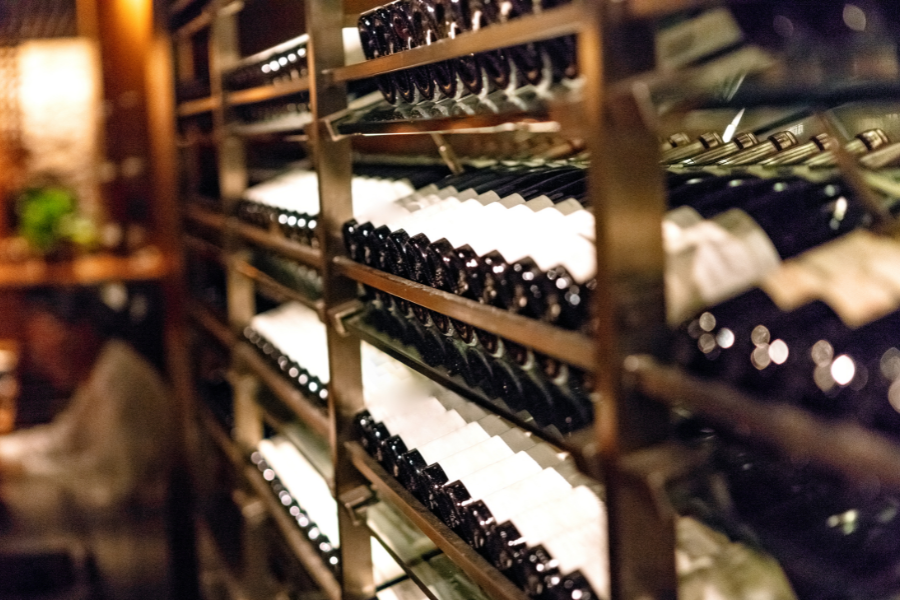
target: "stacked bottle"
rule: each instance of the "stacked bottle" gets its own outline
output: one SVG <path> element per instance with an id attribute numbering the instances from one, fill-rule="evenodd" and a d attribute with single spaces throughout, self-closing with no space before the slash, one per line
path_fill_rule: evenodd
<path id="1" fill-rule="evenodd" d="M 772 450 L 747 444 L 726 433 L 717 431 L 699 419 L 689 418 L 680 422 L 679 435 L 686 443 L 707 446 L 711 452 L 710 468 L 696 473 L 673 491 L 676 507 L 712 524 L 734 538 L 746 540 L 765 548 L 780 561 L 801 598 L 893 598 L 900 589 L 897 567 L 900 562 L 900 499 L 896 493 L 881 489 L 873 481 L 852 483 L 812 463 L 781 457 Z"/>
<path id="2" fill-rule="evenodd" d="M 238 66 L 225 75 L 225 87 L 229 90 L 238 90 L 251 88 L 299 79 L 308 75 L 307 52 L 308 35 L 305 34 L 258 54 L 243 59 Z"/>
<path id="3" fill-rule="evenodd" d="M 602 493 L 595 482 L 580 474 L 568 455 L 429 381 L 375 349 L 363 345 L 363 375 L 366 409 L 355 417 L 360 442 L 385 469 L 476 550 L 533 597 L 570 600 L 608 597 L 606 522 Z M 714 533 L 693 518 L 678 519 L 680 599 L 701 600 L 717 592 L 723 597 L 764 597 L 776 600 L 795 600 L 776 562 Z"/>
<path id="4" fill-rule="evenodd" d="M 362 445 L 420 500 L 531 595 L 544 593 L 553 598 L 593 598 L 606 597 L 605 514 L 594 483 L 580 474 L 570 457 L 456 395 L 437 386 L 379 352 L 365 346 L 363 375 L 367 410 L 357 416 L 356 423 Z"/>
<path id="5" fill-rule="evenodd" d="M 318 246 L 316 231 L 318 223 L 319 203 L 318 180 L 315 171 L 298 169 L 287 172 L 270 180 L 248 188 L 236 208 L 236 216 L 242 220 L 260 227 L 277 231 L 288 238 L 314 247 Z M 363 210 L 371 203 L 387 202 L 409 194 L 413 189 L 410 183 L 403 179 L 385 179 L 374 177 L 356 176 L 353 180 L 353 193 L 356 206 Z"/>
<path id="6" fill-rule="evenodd" d="M 315 311 L 295 302 L 289 302 L 273 310 L 254 316 L 244 331 L 244 336 L 267 360 L 270 364 L 287 378 L 305 396 L 323 407 L 327 407 L 329 373 L 325 327 Z"/>
<path id="7" fill-rule="evenodd" d="M 467 94 L 482 95 L 499 90 L 509 92 L 525 85 L 545 86 L 578 76 L 574 35 L 541 42 L 534 42 L 478 54 L 470 54 L 420 67 L 377 76 L 377 83 L 385 99 L 392 104 L 400 102 L 413 104 L 425 101 L 455 100 Z M 494 0 L 397 0 L 363 13 L 357 23 L 364 56 L 373 59 L 433 43 L 541 11 L 563 3 L 555 0 L 504 3 Z"/>
<path id="8" fill-rule="evenodd" d="M 324 561 L 335 573 L 339 573 L 340 563 L 338 550 L 339 536 L 336 504 L 324 479 L 298 450 L 286 439 L 277 437 L 260 441 L 257 451 L 251 455 L 251 460 L 270 484 L 275 494 Z"/>
<path id="9" fill-rule="evenodd" d="M 583 169 L 563 164 L 529 168 L 498 167 L 450 177 L 397 201 L 375 205 L 370 212 L 356 212 L 357 218 L 344 225 L 344 243 L 351 258 L 368 265 L 473 300 L 572 329 L 590 330 L 587 308 L 595 281 L 594 220 L 590 207 L 583 206 L 586 186 Z M 726 175 L 692 169 L 669 175 L 670 203 L 675 209 L 667 214 L 663 228 L 669 263 L 667 279 L 669 320 L 676 325 L 702 307 L 749 289 L 783 260 L 870 222 L 869 215 L 838 178 L 815 182 L 787 173 L 763 179 L 743 170 Z M 786 131 L 763 144 L 749 144 L 742 150 L 735 141 L 703 153 L 699 143 L 692 160 L 705 164 L 711 151 L 722 150 L 715 160 L 743 164 L 752 148 L 754 160 L 770 159 L 791 151 L 792 134 Z M 432 320 L 442 327 L 447 318 L 417 309 L 414 314 L 425 326 Z M 392 301 L 379 293 L 373 296 L 389 306 Z M 750 140 L 749 133 L 735 139 Z"/>
<path id="10" fill-rule="evenodd" d="M 300 530 L 328 566 L 339 576 L 340 570 L 340 541 L 338 525 L 337 505 L 324 478 L 287 438 L 275 435 L 260 441 L 256 451 L 251 454 L 251 461 L 267 480 L 283 508 L 293 519 Z M 376 586 L 381 587 L 405 578 L 405 572 L 381 544 L 372 537 L 371 550 L 373 573 Z"/>
<path id="11" fill-rule="evenodd" d="M 378 301 L 370 302 L 364 317 L 367 324 L 392 337 L 399 343 L 413 347 L 428 366 L 442 370 L 449 376 L 459 376 L 471 390 L 479 389 L 503 410 L 530 421 L 553 435 L 567 434 L 588 427 L 593 419 L 593 408 L 589 396 L 592 383 L 584 371 L 485 331 L 460 324 L 443 330 L 434 323 L 449 325 L 451 321 L 447 318 L 433 320 L 426 326 L 417 319 L 401 313 L 398 306 L 420 311 L 425 309 L 392 297 L 393 307 L 387 308 Z"/>
<path id="12" fill-rule="evenodd" d="M 321 298 L 323 286 L 321 274 L 315 269 L 283 257 L 275 252 L 259 250 L 253 253 L 253 265 L 279 283 L 287 287 L 300 292 L 305 296 L 311 299 Z"/>

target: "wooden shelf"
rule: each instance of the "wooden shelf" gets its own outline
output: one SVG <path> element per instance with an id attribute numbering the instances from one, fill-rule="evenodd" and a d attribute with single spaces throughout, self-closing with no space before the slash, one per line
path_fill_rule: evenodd
<path id="1" fill-rule="evenodd" d="M 322 253 L 317 249 L 288 239 L 282 236 L 248 224 L 240 222 L 236 219 L 230 219 L 227 227 L 232 230 L 245 240 L 261 247 L 269 249 L 307 265 L 317 268 L 321 268 L 323 264 Z"/>
<path id="2" fill-rule="evenodd" d="M 192 319 L 226 348 L 231 348 L 236 342 L 236 336 L 227 325 L 223 323 L 215 316 L 211 310 L 207 308 L 197 301 L 190 301 L 187 305 L 187 313 Z"/>
<path id="3" fill-rule="evenodd" d="M 227 92 L 226 97 L 226 103 L 233 106 L 235 105 L 250 104 L 279 98 L 285 96 L 309 90 L 309 77 L 302 77 L 297 79 L 286 82 L 278 83 L 242 90 Z"/>
<path id="4" fill-rule="evenodd" d="M 332 572 L 309 542 L 303 535 L 292 518 L 288 514 L 279 500 L 275 498 L 268 483 L 254 465 L 247 465 L 244 469 L 244 475 L 258 496 L 260 496 L 279 531 L 295 556 L 320 587 L 329 600 L 342 600 L 340 584 Z"/>
<path id="5" fill-rule="evenodd" d="M 572 444 L 572 440 L 581 439 L 577 432 L 567 436 L 555 429 L 549 430 L 539 426 L 527 413 L 516 413 L 501 401 L 492 400 L 479 390 L 470 388 L 460 376 L 449 374 L 444 368 L 428 366 L 415 349 L 408 347 L 369 327 L 362 322 L 362 318 L 357 315 L 343 321 L 344 327 L 353 334 L 397 360 L 403 363 L 432 380 L 508 420 L 521 428 L 532 432 L 551 443 L 576 455 L 581 454 L 582 448 Z"/>
<path id="6" fill-rule="evenodd" d="M 558 328 L 548 324 L 476 302 L 395 276 L 355 262 L 345 257 L 336 257 L 334 261 L 337 270 L 344 276 L 473 326 L 526 346 L 580 368 L 592 371 L 594 367 L 595 346 L 591 339 L 579 333 Z"/>
<path id="7" fill-rule="evenodd" d="M 292 301 L 297 302 L 314 310 L 318 313 L 320 320 L 324 321 L 324 304 L 322 300 L 314 300 L 303 294 L 280 283 L 265 273 L 243 260 L 232 260 L 231 264 L 235 271 L 253 280 L 261 293 L 276 302 L 281 303 Z"/>
<path id="8" fill-rule="evenodd" d="M 875 478 L 885 487 L 900 490 L 900 444 L 884 435 L 846 420 L 828 421 L 805 410 L 788 404 L 764 401 L 719 382 L 693 377 L 676 367 L 661 365 L 649 356 L 633 356 L 626 359 L 625 368 L 633 376 L 640 391 L 674 408 L 682 408 L 708 419 L 745 438 L 761 441 L 790 457 L 805 460 L 810 459 L 834 470 L 853 480 L 867 482 Z"/>
<path id="9" fill-rule="evenodd" d="M 182 117 L 192 116 L 212 111 L 219 106 L 219 101 L 217 97 L 207 97 L 198 99 L 181 102 L 177 105 L 176 112 L 177 116 Z"/>
<path id="10" fill-rule="evenodd" d="M 198 224 L 221 232 L 225 230 L 228 218 L 224 214 L 204 208 L 192 203 L 185 206 L 184 211 L 184 217 Z"/>
<path id="11" fill-rule="evenodd" d="M 242 361 L 287 407 L 291 409 L 298 418 L 324 439 L 329 439 L 330 426 L 328 414 L 322 409 L 315 405 L 281 375 L 269 366 L 253 347 L 245 343 L 239 342 L 234 345 L 234 356 Z"/>
<path id="12" fill-rule="evenodd" d="M 540 14 L 527 15 L 503 24 L 493 25 L 476 32 L 465 33 L 453 39 L 440 40 L 432 44 L 324 72 L 336 82 L 344 82 L 367 78 L 393 71 L 421 66 L 472 53 L 488 51 L 534 41 L 544 40 L 576 33 L 588 23 L 580 0 L 575 0 L 570 4 L 548 10 Z"/>
<path id="13" fill-rule="evenodd" d="M 353 464 L 377 491 L 380 497 L 397 509 L 427 536 L 457 565 L 494 600 L 527 600 L 528 596 L 511 582 L 433 514 L 382 468 L 380 464 L 367 454 L 357 442 L 348 442 L 346 447 Z"/>
<path id="14" fill-rule="evenodd" d="M 0 289 L 24 289 L 40 286 L 90 286 L 112 281 L 140 281 L 161 279 L 171 272 L 170 265 L 164 256 L 154 248 L 149 248 L 129 256 L 119 256 L 107 254 L 87 255 L 63 262 L 48 262 L 41 260 L 30 260 L 19 263 L 0 263 Z"/>

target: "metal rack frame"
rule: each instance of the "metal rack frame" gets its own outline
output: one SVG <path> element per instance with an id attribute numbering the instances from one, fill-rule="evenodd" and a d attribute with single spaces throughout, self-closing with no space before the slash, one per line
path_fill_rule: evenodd
<path id="1" fill-rule="evenodd" d="M 293 82 L 225 94 L 214 80 L 211 97 L 178 105 L 179 117 L 212 110 L 220 149 L 220 178 L 226 213 L 246 182 L 242 140 L 228 131 L 224 113 L 229 105 L 256 102 L 308 89 L 314 121 L 304 130 L 318 175 L 321 210 L 317 250 L 193 205 L 184 212 L 188 221 L 220 232 L 226 240 L 226 256 L 238 252 L 242 243 L 259 245 L 323 271 L 324 299 L 314 305 L 326 323 L 331 370 L 328 414 L 312 406 L 244 343 L 234 346 L 235 369 L 261 380 L 316 432 L 328 438 L 332 454 L 335 494 L 339 501 L 342 561 L 341 599 L 367 600 L 374 595 L 367 527 L 358 517 L 363 490 L 371 487 L 413 521 L 495 599 L 521 598 L 521 592 L 496 583 L 497 572 L 476 557 L 390 478 L 355 444 L 351 418 L 363 407 L 359 345 L 361 334 L 340 321 L 353 307 L 360 282 L 554 356 L 597 375 L 595 431 L 575 437 L 573 451 L 586 471 L 606 484 L 613 600 L 672 599 L 677 597 L 674 557 L 675 533 L 672 511 L 661 508 L 660 486 L 669 407 L 686 408 L 774 446 L 785 453 L 815 460 L 853 478 L 876 473 L 884 484 L 900 488 L 900 444 L 859 427 L 827 423 L 799 409 L 772 406 L 724 386 L 698 381 L 654 358 L 666 333 L 663 290 L 664 255 L 659 224 L 667 207 L 654 138 L 636 95 L 615 84 L 634 74 L 628 65 L 652 63 L 652 46 L 626 45 L 621 32 L 667 14 L 714 3 L 703 0 L 583 0 L 448 41 L 345 67 L 340 29 L 352 20 L 339 0 L 307 0 L 306 7 L 310 77 Z M 477 52 L 572 33 L 577 34 L 583 84 L 577 101 L 560 103 L 534 118 L 559 122 L 563 130 L 575 124 L 592 158 L 588 176 L 597 225 L 597 289 L 593 314 L 598 333 L 595 339 L 491 308 L 360 265 L 345 257 L 339 230 L 352 215 L 350 141 L 332 128 L 336 115 L 347 114 L 346 82 Z M 234 331 L 253 316 L 253 286 L 292 297 L 249 270 L 241 260 L 228 258 L 230 328 L 194 304 L 189 314 L 224 344 L 234 345 Z M 236 12 L 217 0 L 210 2 L 214 78 L 236 63 Z M 436 125 L 450 131 L 488 131 L 519 128 L 521 116 L 464 117 Z M 431 131 L 429 125 L 403 124 L 373 131 L 378 135 Z M 260 422 L 236 424 L 240 443 L 253 445 Z M 254 402 L 247 388 L 235 397 L 236 406 Z M 244 411 L 242 415 L 261 422 L 260 412 Z"/>

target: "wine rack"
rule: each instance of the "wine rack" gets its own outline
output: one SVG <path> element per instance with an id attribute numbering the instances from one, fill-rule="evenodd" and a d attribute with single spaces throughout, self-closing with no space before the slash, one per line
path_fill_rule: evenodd
<path id="1" fill-rule="evenodd" d="M 653 47 L 627 42 L 622 32 L 639 30 L 655 19 L 710 4 L 701 0 L 576 1 L 453 39 L 346 66 L 340 28 L 356 23 L 356 13 L 372 7 L 326 0 L 307 0 L 303 7 L 308 37 L 308 77 L 237 91 L 225 91 L 221 80 L 240 63 L 237 50 L 240 8 L 234 3 L 211 0 L 198 17 L 172 34 L 177 46 L 202 27 L 210 27 L 211 97 L 179 103 L 178 118 L 209 112 L 213 115 L 222 201 L 218 212 L 186 192 L 184 215 L 188 231 L 215 231 L 223 240 L 220 257 L 229 274 L 229 312 L 226 324 L 196 302 L 188 308 L 194 323 L 232 350 L 235 375 L 253 383 L 235 388 L 236 431 L 213 433 L 266 504 L 292 549 L 329 598 L 363 600 L 375 596 L 368 542 L 371 535 L 392 546 L 384 527 L 372 526 L 385 507 L 405 516 L 492 599 L 526 597 L 404 489 L 355 440 L 351 420 L 363 407 L 359 341 L 368 341 L 427 376 L 570 451 L 584 471 L 605 484 L 609 515 L 610 570 L 613 600 L 677 597 L 674 518 L 661 487 L 704 460 L 668 445 L 669 408 L 703 416 L 720 427 L 760 441 L 790 457 L 817 462 L 856 482 L 875 476 L 885 487 L 900 489 L 900 443 L 856 425 L 826 421 L 794 407 L 776 405 L 724 385 L 702 381 L 652 356 L 666 336 L 663 291 L 664 257 L 659 225 L 666 207 L 655 136 L 649 131 L 634 89 L 615 83 L 635 74 L 633 64 L 652 64 Z M 488 134 L 502 131 L 556 132 L 583 140 L 591 157 L 588 179 L 597 225 L 597 291 L 594 297 L 595 336 L 566 330 L 406 280 L 349 260 L 341 239 L 341 226 L 353 217 L 351 137 L 449 133 Z M 364 326 L 356 291 L 362 284 L 525 346 L 595 375 L 595 425 L 563 438 L 506 413 L 477 391 L 426 364 L 417 354 Z M 427 118 L 408 117 L 372 97 L 349 100 L 347 87 L 355 82 L 456 57 L 571 34 L 577 35 L 580 78 L 576 84 L 537 97 L 522 110 Z M 341 575 L 337 580 L 285 520 L 283 511 L 246 458 L 266 427 L 277 422 L 256 404 L 256 385 L 266 388 L 331 451 L 341 527 Z M 317 174 L 320 203 L 317 249 L 292 241 L 278 231 L 250 225 L 230 215 L 247 185 L 246 147 L 261 140 L 304 144 Z M 292 299 L 314 309 L 327 328 L 330 374 L 328 411 L 320 410 L 238 336 L 255 312 L 256 292 L 277 303 Z M 829 106 L 848 99 L 896 97 L 896 85 L 825 89 L 756 90 L 725 102 L 679 87 L 675 76 L 665 82 L 696 107 L 784 106 L 808 97 L 811 104 Z M 300 94 L 309 93 L 310 122 L 303 129 L 237 125 L 230 118 L 232 108 Z M 245 247 L 262 248 L 321 271 L 324 283 L 323 298 L 311 300 L 248 264 Z M 443 598 L 402 552 L 395 547 L 389 551 L 429 598 Z M 190 237 L 184 243 L 189 250 L 217 254 L 207 243 Z M 201 412 L 200 425 L 214 429 L 218 426 Z"/>

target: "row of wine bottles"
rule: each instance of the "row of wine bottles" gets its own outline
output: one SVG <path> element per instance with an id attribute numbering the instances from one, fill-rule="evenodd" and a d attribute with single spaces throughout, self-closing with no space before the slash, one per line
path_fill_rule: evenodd
<path id="1" fill-rule="evenodd" d="M 325 327 L 315 311 L 295 302 L 289 302 L 269 311 L 255 315 L 243 333 L 245 338 L 280 372 L 305 396 L 323 407 L 327 406 L 329 370 Z"/>
<path id="2" fill-rule="evenodd" d="M 448 177 L 399 200 L 375 206 L 344 225 L 344 242 L 351 259 L 411 280 L 474 300 L 572 329 L 588 329 L 589 296 L 595 284 L 594 216 L 584 204 L 586 189 L 585 170 L 570 165 L 525 168 L 495 167 Z M 838 178 L 815 183 L 787 173 L 766 180 L 743 171 L 727 176 L 702 171 L 669 175 L 670 205 L 678 208 L 667 213 L 663 228 L 668 259 L 667 286 L 670 319 L 675 325 L 703 308 L 748 289 L 785 259 L 870 222 L 869 214 Z"/>
<path id="3" fill-rule="evenodd" d="M 540 442 L 501 419 L 450 393 L 429 397 L 409 383 L 395 379 L 378 387 L 367 386 L 365 396 L 368 409 L 355 418 L 362 445 L 393 475 L 420 500 L 531 595 L 554 598 L 606 598 L 607 587 L 604 508 L 593 483 L 579 473 L 571 459 L 546 443 Z"/>
<path id="4" fill-rule="evenodd" d="M 304 34 L 261 53 L 242 60 L 240 65 L 227 73 L 224 78 L 224 84 L 227 90 L 240 90 L 287 81 L 295 80 L 308 75 L 307 51 L 308 35 Z"/>
<path id="5" fill-rule="evenodd" d="M 315 171 L 304 169 L 295 169 L 259 184 L 249 187 L 236 207 L 236 215 L 239 219 L 259 227 L 279 231 L 285 237 L 317 248 L 316 228 L 318 224 L 319 205 L 318 180 Z M 442 168 L 425 168 L 421 169 L 384 167 L 381 171 L 388 176 L 377 176 L 379 169 L 374 170 L 372 175 L 361 174 L 354 177 L 352 183 L 354 206 L 362 210 L 371 205 L 390 201 L 406 196 L 414 191 L 414 184 L 424 185 L 440 178 L 446 171 Z"/>
<path id="6" fill-rule="evenodd" d="M 377 76 L 376 80 L 385 100 L 392 104 L 399 102 L 413 103 L 459 98 L 466 94 L 482 95 L 495 90 L 509 91 L 525 85 L 547 86 L 552 83 L 576 77 L 578 73 L 575 36 L 567 36 L 540 42 L 534 42 L 482 53 L 465 55 L 452 59 Z M 564 3 L 551 0 L 539 2 L 484 0 L 397 0 L 359 15 L 358 27 L 363 53 L 368 60 L 431 44 L 442 39 L 450 39 L 466 32 L 475 31 Z"/>
<path id="7" fill-rule="evenodd" d="M 735 537 L 760 544 L 782 563 L 800 597 L 841 599 L 894 597 L 900 588 L 900 498 L 897 494 L 882 490 L 874 479 L 867 484 L 851 483 L 813 464 L 780 457 L 770 450 L 747 445 L 691 419 L 681 423 L 680 436 L 690 443 L 705 445 L 711 449 L 711 460 L 705 468 L 674 487 L 673 497 L 678 508 L 696 516 Z"/>
<path id="8" fill-rule="evenodd" d="M 678 328 L 673 341 L 673 358 L 693 372 L 730 383 L 766 399 L 795 403 L 825 416 L 851 418 L 900 439 L 900 283 L 900 241 L 859 230 L 788 261 L 761 281 L 760 286 L 704 311 Z"/>
<path id="9" fill-rule="evenodd" d="M 673 134 L 661 145 L 661 163 L 669 165 L 683 167 L 717 166 L 724 167 L 759 166 L 773 169 L 783 167 L 802 165 L 812 168 L 831 168 L 838 165 L 834 150 L 840 143 L 826 133 L 818 134 L 802 144 L 791 131 L 779 131 L 762 140 L 750 132 L 739 133 L 727 142 L 717 133 L 711 132 L 700 135 L 694 140 L 683 134 Z M 900 144 L 892 144 L 882 129 L 872 129 L 861 132 L 843 146 L 844 151 L 858 157 L 862 165 L 871 168 L 882 168 L 895 164 L 900 157 Z"/>
<path id="10" fill-rule="evenodd" d="M 500 407 L 531 420 L 538 426 L 550 432 L 565 434 L 588 427 L 593 421 L 593 407 L 589 398 L 590 382 L 582 371 L 495 335 L 414 305 L 397 298 L 387 297 L 387 304 L 381 300 L 371 300 L 364 320 L 368 325 L 388 335 L 401 344 L 415 348 L 429 366 L 444 369 L 449 376 L 460 376 L 471 389 L 479 389 L 491 400 L 501 402 Z"/>
<path id="11" fill-rule="evenodd" d="M 365 409 L 354 419 L 361 444 L 393 476 L 467 542 L 531 596 L 538 598 L 576 600 L 608 597 L 606 518 L 602 493 L 594 481 L 580 474 L 569 456 L 543 441 L 539 441 L 447 390 L 433 384 L 424 386 L 420 376 L 387 356 L 378 353 L 370 354 L 377 368 L 365 381 Z M 679 597 L 691 600 L 714 597 L 731 598 L 761 597 L 777 600 L 794 600 L 790 588 L 776 563 L 709 530 L 691 518 L 678 519 Z"/>
<path id="12" fill-rule="evenodd" d="M 274 494 L 327 566 L 337 575 L 340 571 L 339 530 L 336 504 L 324 479 L 287 438 L 275 437 L 259 441 L 258 450 L 252 453 L 251 460 L 271 487 Z"/>
<path id="13" fill-rule="evenodd" d="M 321 274 L 315 269 L 298 262 L 285 258 L 272 251 L 258 250 L 254 252 L 252 261 L 254 266 L 277 282 L 291 289 L 298 291 L 306 297 L 313 300 L 320 298 L 323 292 L 323 282 Z"/>

